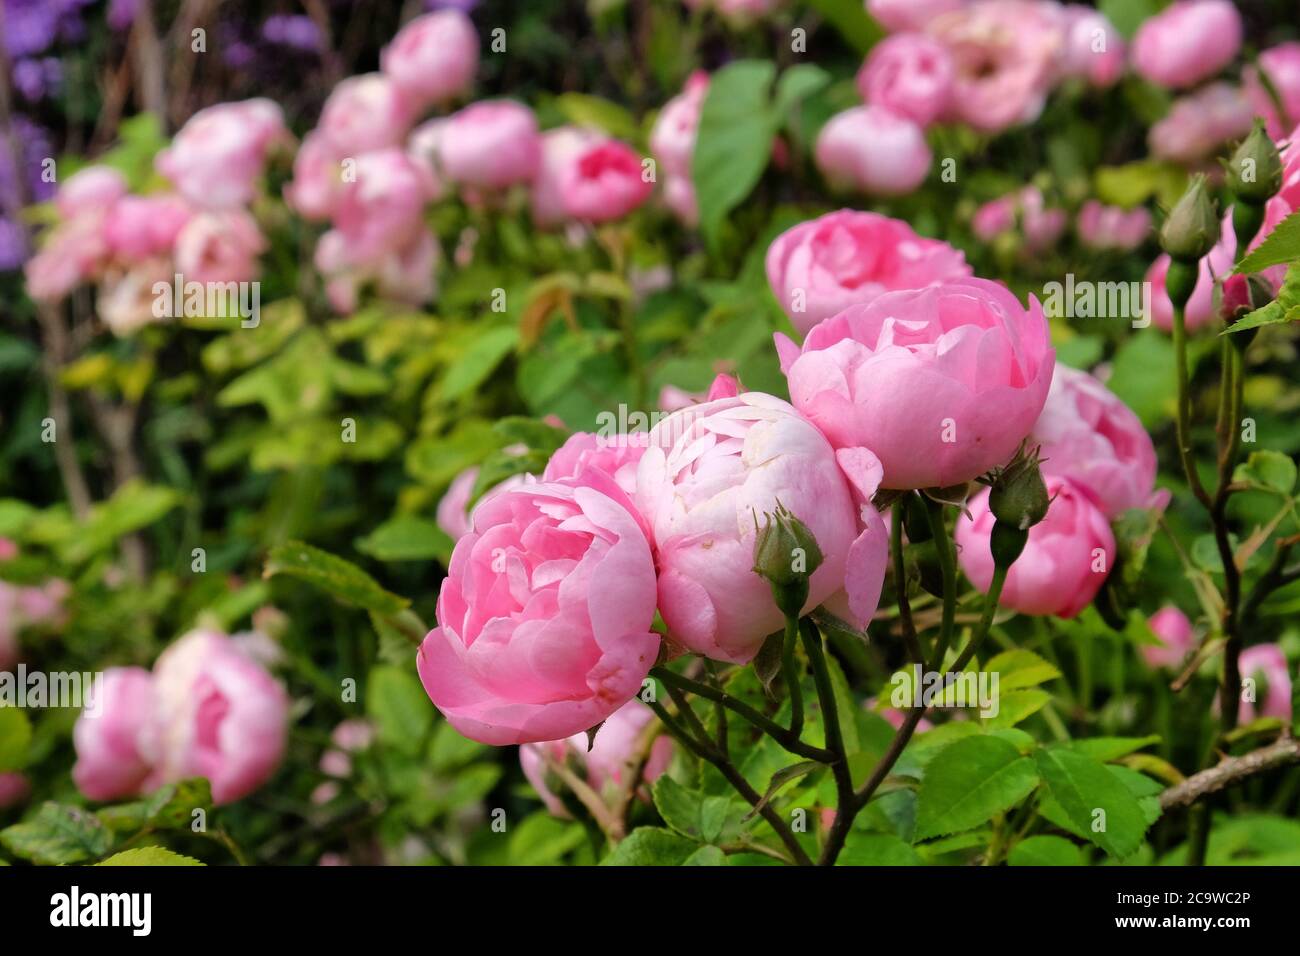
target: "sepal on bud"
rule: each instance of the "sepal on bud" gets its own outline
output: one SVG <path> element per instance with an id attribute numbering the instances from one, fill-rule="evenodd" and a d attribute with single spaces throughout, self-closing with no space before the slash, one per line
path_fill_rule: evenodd
<path id="1" fill-rule="evenodd" d="M 1023 445 L 1012 461 L 993 476 L 988 505 L 997 522 L 1026 532 L 1045 517 L 1050 501 L 1046 485 L 1041 473 L 1038 448 L 1026 449 Z"/>
<path id="2" fill-rule="evenodd" d="M 1175 261 L 1194 262 L 1208 254 L 1219 238 L 1220 226 L 1214 203 L 1207 190 L 1205 176 L 1199 175 L 1193 178 L 1182 197 L 1170 212 L 1161 230 L 1160 236 L 1161 246 Z"/>
<path id="3" fill-rule="evenodd" d="M 1248 204 L 1261 206 L 1281 189 L 1283 177 L 1283 167 L 1278 148 L 1266 131 L 1262 120 L 1257 119 L 1251 132 L 1240 144 L 1227 164 L 1226 173 L 1227 185 L 1237 199 Z"/>
<path id="4" fill-rule="evenodd" d="M 764 526 L 756 533 L 753 571 L 770 582 L 776 604 L 788 618 L 800 615 L 809 595 L 809 579 L 822 563 L 824 559 L 814 535 L 803 522 L 778 501 L 775 511 L 764 514 Z"/>

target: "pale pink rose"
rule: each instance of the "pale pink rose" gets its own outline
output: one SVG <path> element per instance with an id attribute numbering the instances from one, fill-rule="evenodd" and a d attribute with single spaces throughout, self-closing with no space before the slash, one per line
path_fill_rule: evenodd
<path id="1" fill-rule="evenodd" d="M 597 224 L 621 218 L 642 205 L 649 197 L 653 189 L 653 182 L 644 177 L 641 157 L 625 143 L 609 139 L 583 147 L 561 170 L 559 188 L 563 209 L 568 218 Z"/>
<path id="2" fill-rule="evenodd" d="M 1135 413 L 1091 374 L 1058 363 L 1043 411 L 1032 429 L 1030 444 L 1039 444 L 1043 472 L 1068 477 L 1075 486 L 1090 494 L 1106 516 L 1113 519 L 1128 509 L 1149 507 L 1153 495 L 1157 460 L 1152 440 Z"/>
<path id="3" fill-rule="evenodd" d="M 447 117 L 439 117 L 423 123 L 415 128 L 408 139 L 406 147 L 408 154 L 425 168 L 436 184 L 436 195 L 440 198 L 447 192 L 441 170 L 440 145 L 448 123 Z"/>
<path id="4" fill-rule="evenodd" d="M 54 227 L 44 238 L 39 250 L 25 263 L 24 270 L 27 292 L 34 300 L 46 302 L 59 302 L 78 286 L 95 278 L 102 270 L 109 255 L 109 247 L 104 234 L 102 211 L 92 213 L 65 221 Z"/>
<path id="5" fill-rule="evenodd" d="M 1065 34 L 1065 46 L 1061 71 L 1063 75 L 1082 78 L 1095 87 L 1108 87 L 1114 84 L 1124 72 L 1127 56 L 1126 44 L 1110 20 L 1098 10 L 1079 4 L 1066 4 L 1062 10 Z"/>
<path id="6" fill-rule="evenodd" d="M 666 175 L 690 180 L 692 159 L 700 118 L 709 83 L 709 75 L 703 71 L 695 71 L 688 80 L 681 93 L 669 100 L 661 110 L 652 129 L 649 142 L 652 154 Z"/>
<path id="7" fill-rule="evenodd" d="M 436 197 L 437 184 L 426 168 L 401 149 L 391 147 L 362 154 L 356 158 L 352 177 L 344 185 L 333 212 L 334 227 L 347 239 L 348 253 L 354 263 L 376 264 L 397 249 L 406 249 L 425 229 L 423 214 L 425 205 Z"/>
<path id="8" fill-rule="evenodd" d="M 1133 41 L 1132 53 L 1133 67 L 1140 76 L 1158 85 L 1171 88 L 1189 88 L 1218 73 L 1233 60 L 1241 46 L 1243 31 L 1241 16 L 1231 0 L 1179 0 L 1141 24 Z"/>
<path id="9" fill-rule="evenodd" d="M 16 772 L 2 772 L 0 776 L 0 811 L 24 803 L 30 795 L 31 790 L 30 783 L 24 774 Z"/>
<path id="10" fill-rule="evenodd" d="M 341 157 L 354 157 L 366 152 L 393 146 L 400 146 L 416 117 L 415 105 L 390 78 L 380 73 L 370 73 L 346 78 L 335 87 L 324 104 L 317 129 L 334 152 Z"/>
<path id="11" fill-rule="evenodd" d="M 784 232 L 773 241 L 766 255 L 766 274 L 774 295 L 798 331 L 806 334 L 814 325 L 851 305 L 866 303 L 887 291 L 913 289 L 971 275 L 962 252 L 943 242 L 918 236 L 906 222 L 872 213 L 844 209 L 804 222 Z"/>
<path id="12" fill-rule="evenodd" d="M 314 258 L 315 267 L 326 277 L 326 292 L 333 308 L 340 313 L 351 313 L 358 307 L 362 287 L 371 288 L 381 298 L 418 306 L 431 301 L 437 293 L 437 271 L 441 258 L 441 251 L 436 238 L 428 228 L 420 226 L 413 237 L 404 239 L 404 245 L 377 251 L 369 247 L 354 247 L 352 239 L 337 229 L 325 233 L 319 240 Z"/>
<path id="13" fill-rule="evenodd" d="M 515 101 L 505 99 L 480 101 L 456 113 L 447 121 L 439 151 L 443 172 L 453 182 L 488 190 L 501 190 L 515 184 L 530 182 L 537 172 L 541 159 L 541 140 L 535 117 L 529 108 Z"/>
<path id="14" fill-rule="evenodd" d="M 465 94 L 472 84 L 479 59 L 479 40 L 472 21 L 460 10 L 446 9 L 420 16 L 406 24 L 381 54 L 381 69 L 405 93 L 414 101 L 422 103 L 444 103 Z"/>
<path id="15" fill-rule="evenodd" d="M 1280 99 L 1287 118 L 1292 124 L 1300 120 L 1300 42 L 1292 41 L 1272 47 L 1259 54 L 1258 66 L 1250 65 L 1243 70 L 1244 87 L 1255 114 L 1266 118 L 1268 135 L 1278 141 L 1286 135 L 1287 129 L 1259 75 L 1261 70 L 1272 83 Z"/>
<path id="16" fill-rule="evenodd" d="M 341 750 L 330 749 L 323 752 L 318 767 L 325 775 L 341 778 L 349 777 L 353 769 L 350 757 Z"/>
<path id="17" fill-rule="evenodd" d="M 139 795 L 152 770 L 156 745 L 155 692 L 153 676 L 143 668 L 128 667 L 106 669 L 95 690 L 97 697 L 76 722 L 72 738 L 78 757 L 71 776 L 79 790 L 90 799 L 107 801 Z"/>
<path id="18" fill-rule="evenodd" d="M 193 205 L 214 209 L 226 209 L 250 203 L 270 149 L 290 141 L 279 106 L 270 99 L 258 98 L 239 102 L 218 104 L 199 111 L 178 132 L 170 145 L 155 157 L 155 168 L 173 184 L 178 192 Z"/>
<path id="19" fill-rule="evenodd" d="M 1076 221 L 1076 228 L 1081 242 L 1092 249 L 1130 251 L 1142 245 L 1151 233 L 1151 214 L 1144 206 L 1126 210 L 1121 207 L 1105 205 L 1096 200 L 1088 200 L 1081 208 Z"/>
<path id="20" fill-rule="evenodd" d="M 1240 655 L 1239 666 L 1242 679 L 1254 678 L 1256 701 L 1243 700 L 1239 706 L 1239 719 L 1241 723 L 1250 723 L 1258 717 L 1274 717 L 1289 723 L 1292 718 L 1292 680 L 1285 655 L 1277 644 L 1262 644 L 1247 648 Z"/>
<path id="21" fill-rule="evenodd" d="M 453 541 L 457 541 L 472 529 L 474 509 L 470 507 L 471 495 L 480 470 L 476 467 L 469 467 L 454 478 L 436 509 L 436 523 Z M 506 479 L 484 493 L 475 504 L 475 508 L 498 491 L 521 486 L 527 481 L 525 475 L 519 474 Z"/>
<path id="22" fill-rule="evenodd" d="M 971 227 L 977 238 L 988 243 L 1001 234 L 1014 231 L 1018 226 L 1026 251 L 1040 252 L 1054 245 L 1063 233 L 1068 223 L 1067 213 L 1062 209 L 1047 206 L 1045 198 L 1037 187 L 1027 186 L 1015 192 L 984 203 L 972 217 Z"/>
<path id="23" fill-rule="evenodd" d="M 548 785 L 548 759 L 562 764 L 571 764 L 599 796 L 607 796 L 609 789 L 621 788 L 627 775 L 642 756 L 638 743 L 655 716 L 648 706 L 635 699 L 625 704 L 602 724 L 588 750 L 588 735 L 584 732 L 562 740 L 525 744 L 520 749 L 520 760 L 525 776 L 553 815 L 565 819 L 571 816 L 561 800 Z M 643 768 L 642 781 L 650 785 L 665 772 L 672 758 L 674 747 L 671 737 L 661 734 L 655 738 Z"/>
<path id="24" fill-rule="evenodd" d="M 964 278 L 920 290 L 885 293 L 868 304 L 852 306 L 812 328 L 801 348 L 778 334 L 777 347 L 795 407 L 821 429 L 836 448 L 870 447 L 884 467 L 883 488 L 921 488 L 953 485 L 970 480 L 1008 462 L 1043 410 L 1054 367 L 1048 325 L 1039 302 L 1031 296 L 1028 310 L 1003 285 L 983 279 Z"/>
<path id="25" fill-rule="evenodd" d="M 1112 569 L 1116 554 L 1115 541 L 1108 521 L 1088 496 L 1063 478 L 1048 474 L 1045 479 L 1051 502 L 1045 519 L 1030 528 L 1024 551 L 1008 571 L 999 604 L 1020 613 L 1073 618 L 1090 603 Z M 966 503 L 970 517 L 959 516 L 955 533 L 961 569 L 979 591 L 987 592 L 995 569 L 989 542 L 995 520 L 988 506 L 989 490 L 984 489 Z"/>
<path id="26" fill-rule="evenodd" d="M 458 731 L 471 739 L 495 745 L 555 740 L 586 730 L 607 719 L 637 693 L 658 656 L 659 638 L 651 629 L 655 608 L 655 570 L 647 537 L 627 496 L 603 472 L 592 470 L 578 479 L 524 484 L 493 495 L 475 510 L 473 529 L 457 542 L 438 600 L 437 625 L 426 637 L 417 656 L 418 672 L 431 699 Z"/>
<path id="27" fill-rule="evenodd" d="M 883 106 L 867 105 L 846 110 L 831 118 L 818 134 L 814 152 L 817 166 L 834 186 L 881 196 L 904 195 L 913 191 L 924 182 L 931 164 L 932 154 L 922 128 L 912 120 L 894 113 Z"/>
<path id="28" fill-rule="evenodd" d="M 698 205 L 692 180 L 686 176 L 670 175 L 664 179 L 664 203 L 673 214 L 682 224 L 692 228 L 698 225 L 699 218 Z"/>
<path id="29" fill-rule="evenodd" d="M 867 12 L 887 30 L 893 32 L 915 31 L 924 29 L 930 21 L 941 15 L 961 8 L 966 5 L 967 0 L 866 0 Z"/>
<path id="30" fill-rule="evenodd" d="M 184 636 L 162 653 L 154 667 L 155 722 L 158 729 L 158 757 L 150 780 L 156 784 L 198 776 L 209 779 L 215 804 L 231 803 L 254 791 L 271 777 L 283 757 L 287 739 L 289 701 L 283 687 L 233 645 L 226 635 L 210 631 L 196 631 Z"/>
<path id="31" fill-rule="evenodd" d="M 947 108 L 953 82 L 953 65 L 946 47 L 931 37 L 918 33 L 900 33 L 885 39 L 872 48 L 857 77 L 857 86 L 866 103 L 882 106 L 923 126 L 927 126 L 936 120 Z"/>
<path id="32" fill-rule="evenodd" d="M 720 373 L 715 378 L 706 393 L 692 393 L 671 385 L 666 385 L 661 389 L 658 402 L 660 410 L 664 412 L 672 412 L 704 402 L 738 395 L 741 391 L 738 380 L 732 375 Z"/>
<path id="33" fill-rule="evenodd" d="M 124 176 L 116 169 L 100 165 L 93 165 L 84 168 L 71 176 L 61 186 L 54 199 L 55 207 L 61 219 L 70 220 L 95 213 L 106 213 L 118 199 L 126 195 L 128 187 Z"/>
<path id="34" fill-rule="evenodd" d="M 164 283 L 169 287 L 173 287 L 175 272 L 172 260 L 164 255 L 138 261 L 125 268 L 113 268 L 106 271 L 99 285 L 95 301 L 96 313 L 108 329 L 118 336 L 128 336 L 143 327 L 160 321 L 161 317 L 155 314 L 155 308 L 160 300 L 155 290 L 158 283 Z"/>
<path id="35" fill-rule="evenodd" d="M 1191 621 L 1179 608 L 1171 604 L 1163 607 L 1149 618 L 1148 624 L 1159 643 L 1141 645 L 1140 651 L 1145 662 L 1153 669 L 1175 669 L 1181 667 L 1193 648 L 1195 635 Z"/>
<path id="36" fill-rule="evenodd" d="M 125 196 L 112 205 L 106 217 L 104 235 L 112 256 L 132 261 L 170 253 L 179 233 L 192 214 L 192 208 L 176 194 L 157 194 L 144 196 Z"/>
<path id="37" fill-rule="evenodd" d="M 879 462 L 865 447 L 834 451 L 823 435 L 788 404 L 764 393 L 747 392 L 677 411 L 654 426 L 638 468 L 636 501 L 652 528 L 657 557 L 659 609 L 671 640 L 711 659 L 741 663 L 751 660 L 769 634 L 783 627 L 784 616 L 775 603 L 769 583 L 753 570 L 755 539 L 763 515 L 774 511 L 779 503 L 798 517 L 814 535 L 825 560 L 811 576 L 806 611 L 832 598 L 839 606 L 846 596 L 848 616 L 863 629 L 877 607 L 886 561 L 888 532 L 869 500 L 880 480 Z"/>
<path id="38" fill-rule="evenodd" d="M 357 752 L 369 748 L 375 739 L 375 727 L 365 719 L 353 718 L 339 722 L 331 733 L 331 741 L 339 748 L 346 752 Z"/>
<path id="39" fill-rule="evenodd" d="M 596 132 L 571 126 L 564 126 L 545 132 L 541 138 L 541 156 L 537 174 L 530 193 L 531 212 L 534 223 L 541 228 L 551 228 L 563 224 L 569 217 L 566 207 L 564 193 L 568 171 L 578 159 L 589 147 L 600 144 L 605 138 Z"/>
<path id="40" fill-rule="evenodd" d="M 955 71 L 947 118 L 962 122 L 984 133 L 995 133 L 1038 118 L 1063 56 L 1065 37 L 1060 19 L 1050 5 L 1026 0 L 981 0 L 930 21 L 926 31 L 948 49 Z"/>
<path id="41" fill-rule="evenodd" d="M 554 452 L 542 475 L 542 481 L 554 481 L 564 478 L 576 478 L 590 469 L 599 469 L 614 481 L 629 497 L 635 494 L 638 463 L 648 446 L 648 432 L 639 431 L 608 436 L 587 432 L 577 432 L 570 436 L 561 447 Z"/>
<path id="42" fill-rule="evenodd" d="M 1184 164 L 1195 164 L 1217 150 L 1223 143 L 1244 137 L 1250 130 L 1254 112 L 1249 99 L 1239 87 L 1225 82 L 1216 82 L 1205 86 L 1175 101 L 1168 114 L 1151 127 L 1148 133 L 1148 146 L 1156 157 Z"/>
<path id="43" fill-rule="evenodd" d="M 187 222 L 176 238 L 174 256 L 176 271 L 182 275 L 185 282 L 238 282 L 252 280 L 258 274 L 258 257 L 268 246 L 253 217 L 240 208 L 196 215 Z"/>
<path id="44" fill-rule="evenodd" d="M 293 167 L 293 178 L 284 188 L 285 201 L 304 219 L 316 222 L 324 221 L 331 216 L 343 188 L 342 163 L 334 148 L 319 131 L 313 131 L 305 137 L 295 156 Z"/>

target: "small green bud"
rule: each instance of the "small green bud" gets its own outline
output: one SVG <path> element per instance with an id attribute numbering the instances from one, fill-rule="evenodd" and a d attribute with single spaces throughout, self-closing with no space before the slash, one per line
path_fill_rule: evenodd
<path id="1" fill-rule="evenodd" d="M 1236 198 L 1247 204 L 1261 206 L 1281 189 L 1283 168 L 1278 148 L 1266 132 L 1263 121 L 1257 119 L 1251 132 L 1236 150 L 1228 163 L 1226 173 L 1227 185 Z"/>
<path id="2" fill-rule="evenodd" d="M 996 520 L 991 533 L 990 542 L 990 550 L 996 566 L 1006 568 L 1010 567 L 1022 552 L 1027 541 L 1029 531 Z"/>
<path id="3" fill-rule="evenodd" d="M 1193 177 L 1183 196 L 1170 212 L 1162 228 L 1160 236 L 1162 248 L 1175 260 L 1197 261 L 1211 250 L 1220 236 L 1220 226 L 1214 203 L 1207 191 L 1205 177 L 1200 175 Z"/>
<path id="4" fill-rule="evenodd" d="M 1040 470 L 1037 448 L 1027 452 L 1023 447 L 1013 460 L 993 478 L 988 505 L 998 522 L 1025 531 L 1043 519 L 1047 512 L 1050 501 L 1046 486 Z"/>
<path id="5" fill-rule="evenodd" d="M 809 592 L 809 578 L 823 562 L 823 556 L 813 534 L 801 520 L 778 502 L 775 511 L 765 514 L 763 527 L 756 534 L 753 571 L 770 582 L 776 604 L 786 616 L 795 617 L 801 613 Z"/>

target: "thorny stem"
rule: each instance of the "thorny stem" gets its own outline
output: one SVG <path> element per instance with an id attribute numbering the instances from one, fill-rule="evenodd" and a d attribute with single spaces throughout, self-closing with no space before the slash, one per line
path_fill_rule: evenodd
<path id="1" fill-rule="evenodd" d="M 822 637 L 812 622 L 805 622 L 801 629 L 803 641 L 811 662 L 824 724 L 827 748 L 837 757 L 830 767 L 836 784 L 838 812 L 818 863 L 822 865 L 833 865 L 856 811 L 852 809 L 854 800 L 853 785 L 833 685 L 821 645 Z"/>
<path id="2" fill-rule="evenodd" d="M 943 505 L 927 497 L 923 497 L 942 575 L 943 587 L 943 599 L 941 629 L 931 666 L 932 671 L 942 667 L 944 658 L 950 645 L 954 626 L 956 599 L 956 566 L 952 547 L 943 518 Z"/>

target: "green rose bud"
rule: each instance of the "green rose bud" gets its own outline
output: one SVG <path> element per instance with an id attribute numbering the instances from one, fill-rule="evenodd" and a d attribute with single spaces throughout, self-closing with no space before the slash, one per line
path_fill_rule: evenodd
<path id="1" fill-rule="evenodd" d="M 1160 236 L 1162 248 L 1176 261 L 1197 261 L 1207 254 L 1214 246 L 1220 235 L 1220 226 L 1214 203 L 1208 193 L 1204 176 L 1199 175 L 1193 178 L 1183 196 L 1171 211 L 1164 224 Z"/>
<path id="2" fill-rule="evenodd" d="M 1278 148 L 1268 135 L 1261 120 L 1256 120 L 1254 128 L 1233 154 L 1227 165 L 1226 173 L 1227 185 L 1237 199 L 1251 205 L 1262 205 L 1280 190 L 1283 178 L 1283 167 Z"/>
<path id="3" fill-rule="evenodd" d="M 993 478 L 988 505 L 998 522 L 1025 531 L 1043 519 L 1047 512 L 1050 501 L 1037 456 L 1037 449 L 1027 452 L 1022 448 L 1013 460 Z"/>
<path id="4" fill-rule="evenodd" d="M 776 605 L 789 617 L 797 617 L 808 599 L 810 577 L 823 562 L 823 556 L 813 534 L 801 520 L 778 502 L 775 511 L 765 514 L 763 527 L 756 534 L 753 570 L 770 583 Z"/>

